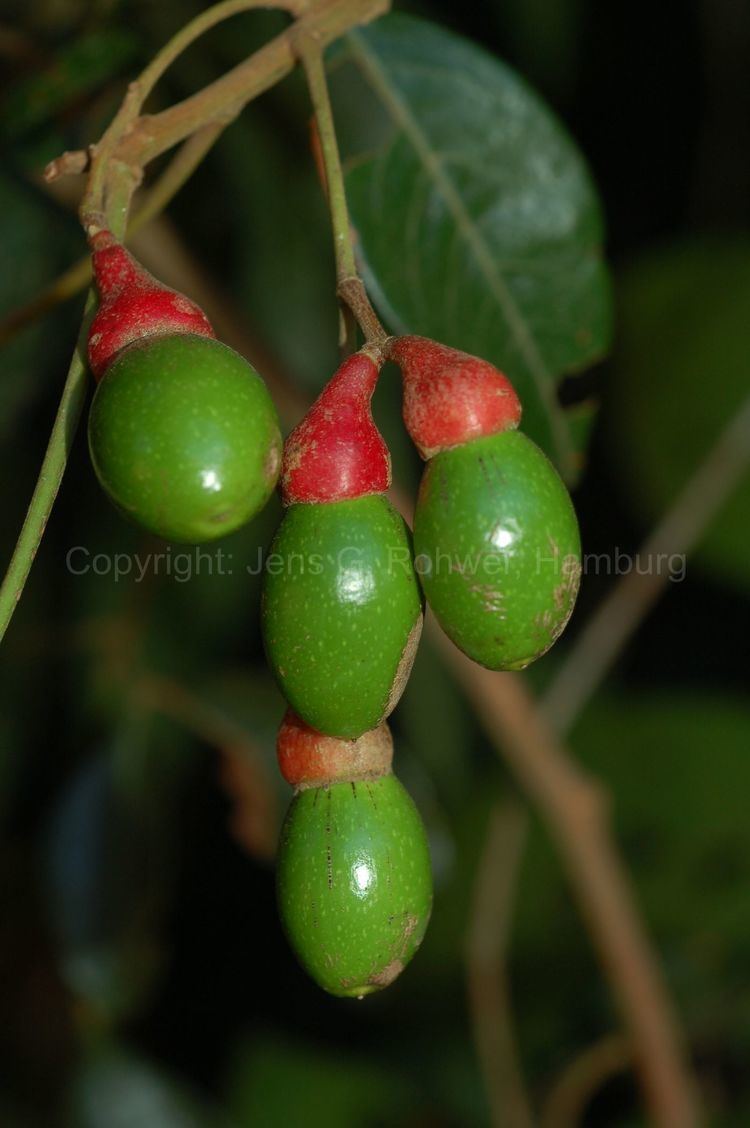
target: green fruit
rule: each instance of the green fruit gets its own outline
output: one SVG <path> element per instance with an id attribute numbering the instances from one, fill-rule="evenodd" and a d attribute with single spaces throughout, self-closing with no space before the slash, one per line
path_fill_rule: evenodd
<path id="1" fill-rule="evenodd" d="M 281 919 L 291 945 L 302 965 L 321 987 L 334 995 L 360 997 L 385 987 L 394 980 L 419 947 L 429 919 L 432 897 L 429 852 L 424 828 L 413 801 L 394 775 L 387 775 L 371 781 L 343 782 L 301 791 L 292 800 L 282 831 L 277 866 L 277 890 Z"/>
<path id="2" fill-rule="evenodd" d="M 287 700 L 302 719 L 321 733 L 353 740 L 377 726 L 394 708 L 410 672 L 422 622 L 421 594 L 414 570 L 410 536 L 406 525 L 383 495 L 371 495 L 341 502 L 297 504 L 288 508 L 267 557 L 264 581 L 262 622 L 267 656 Z"/>
<path id="3" fill-rule="evenodd" d="M 237 353 L 214 339 L 186 333 L 143 340 L 129 347 L 111 364 L 97 389 L 89 417 L 89 444 L 93 465 L 103 487 L 119 510 L 147 529 L 170 540 L 196 542 L 214 539 L 237 529 L 261 509 L 274 489 L 281 462 L 281 439 L 274 405 L 262 379 Z"/>
<path id="4" fill-rule="evenodd" d="M 416 562 L 428 600 L 446 634 L 471 658 L 490 669 L 521 669 L 548 650 L 563 630 L 574 605 L 580 578 L 580 542 L 576 516 L 566 488 L 548 459 L 532 441 L 519 431 L 507 431 L 443 451 L 428 461 L 421 484 L 415 516 Z"/>

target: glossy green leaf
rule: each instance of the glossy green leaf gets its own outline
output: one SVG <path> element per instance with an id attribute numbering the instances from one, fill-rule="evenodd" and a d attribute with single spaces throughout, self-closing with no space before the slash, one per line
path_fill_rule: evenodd
<path id="1" fill-rule="evenodd" d="M 562 375 L 590 364 L 607 349 L 610 319 L 608 276 L 601 257 L 602 221 L 598 200 L 583 159 L 560 122 L 517 74 L 481 49 L 440 28 L 405 16 L 391 16 L 350 35 L 333 64 L 338 103 L 347 136 L 347 188 L 365 276 L 377 304 L 392 331 L 421 333 L 491 359 L 514 380 L 524 404 L 524 427 L 570 479 L 579 465 L 576 436 L 557 400 L 556 385 Z M 353 104 L 363 125 L 349 127 L 347 118 Z"/>
<path id="2" fill-rule="evenodd" d="M 618 288 L 619 332 L 606 408 L 608 444 L 626 492 L 646 522 L 651 523 L 665 511 L 747 397 L 750 386 L 750 240 L 746 237 L 697 240 L 644 255 L 623 272 Z M 750 582 L 748 531 L 750 524 L 750 475 L 746 474 L 706 533 L 694 561 L 717 578 L 747 589 Z"/>

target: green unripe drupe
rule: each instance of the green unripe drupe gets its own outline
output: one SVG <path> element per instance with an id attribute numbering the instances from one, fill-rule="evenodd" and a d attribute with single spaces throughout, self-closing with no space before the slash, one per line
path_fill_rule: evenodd
<path id="1" fill-rule="evenodd" d="M 580 542 L 576 516 L 567 491 L 551 463 L 537 446 L 521 432 L 509 430 L 441 451 L 427 462 L 416 507 L 414 533 L 417 563 L 427 599 L 446 634 L 471 658 L 490 669 L 521 669 L 548 650 L 563 630 L 574 605 L 580 579 Z"/>
<path id="2" fill-rule="evenodd" d="M 389 985 L 401 972 L 421 943 L 430 916 L 432 893 L 429 853 L 424 827 L 412 799 L 392 774 L 376 779 L 334 783 L 299 791 L 292 801 L 282 831 L 277 864 L 277 891 L 281 918 L 290 943 L 302 965 L 323 989 L 337 996 L 361 997 Z"/>
<path id="3" fill-rule="evenodd" d="M 403 414 L 407 430 L 426 461 L 415 514 L 414 533 L 416 560 L 426 597 L 444 631 L 466 655 L 490 669 L 522 669 L 549 649 L 565 627 L 574 605 L 580 578 L 580 544 L 576 516 L 565 486 L 542 451 L 517 428 L 521 418 L 521 404 L 511 382 L 492 363 L 427 338 L 406 335 L 389 340 L 389 354 L 401 367 L 404 384 Z"/>
<path id="4" fill-rule="evenodd" d="M 150 531 L 168 539 L 193 543 L 211 540 L 236 530 L 263 508 L 275 486 L 281 463 L 281 440 L 275 408 L 263 380 L 245 360 L 227 346 L 209 337 L 183 333 L 149 338 L 128 346 L 111 362 L 96 391 L 89 416 L 89 447 L 97 477 L 117 508 Z"/>
<path id="5" fill-rule="evenodd" d="M 375 727 L 388 715 L 398 699 L 410 671 L 422 624 L 422 600 L 413 567 L 412 541 L 404 521 L 381 493 L 342 501 L 289 506 L 270 549 L 264 580 L 262 621 L 267 657 L 283 692 L 297 714 L 319 732 L 352 740 Z"/>

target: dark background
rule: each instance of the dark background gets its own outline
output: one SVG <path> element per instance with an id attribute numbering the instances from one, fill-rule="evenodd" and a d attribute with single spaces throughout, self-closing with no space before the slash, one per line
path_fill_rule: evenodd
<path id="1" fill-rule="evenodd" d="M 394 722 L 400 773 L 428 822 L 435 864 L 436 898 L 430 933 L 413 965 L 390 991 L 357 1004 L 328 999 L 295 966 L 275 916 L 271 858 L 288 791 L 275 774 L 273 736 L 283 706 L 264 670 L 258 628 L 258 576 L 202 574 L 181 583 L 176 550 L 140 583 L 66 568 L 70 548 L 105 554 L 165 552 L 119 520 L 97 490 L 81 434 L 33 572 L 0 658 L 0 1125 L 166 1128 L 207 1124 L 482 1125 L 490 1121 L 465 998 L 464 944 L 474 878 L 489 810 L 516 790 L 434 651 L 425 644 Z M 747 392 L 750 333 L 750 10 L 739 1 L 600 3 L 591 0 L 477 0 L 472 4 L 399 4 L 480 42 L 524 74 L 567 124 L 589 161 L 604 201 L 617 300 L 613 357 L 562 389 L 572 399 L 594 393 L 603 404 L 576 499 L 587 553 L 633 552 Z M 750 880 L 748 662 L 748 479 L 689 559 L 684 582 L 671 584 L 573 730 L 570 746 L 612 792 L 618 837 L 681 1017 L 713 1124 L 750 1123 Z M 269 380 L 311 396 L 332 372 L 336 357 L 329 233 L 308 147 L 306 93 L 296 75 L 246 111 L 142 244 L 166 279 L 221 310 Z M 187 3 L 4 1 L 0 5 L 0 146 L 0 314 L 28 301 L 84 250 L 71 195 L 49 194 L 38 175 L 47 159 L 99 137 L 131 76 L 198 7 Z M 619 1025 L 559 862 L 535 819 L 521 868 L 510 955 L 513 1006 L 524 1070 L 534 1100 L 541 1102 L 565 1066 Z M 13 339 L 0 352 L 1 547 L 8 558 L 35 480 L 81 315 L 77 296 Z M 156 101 L 181 98 L 236 63 L 282 23 L 257 13 L 213 32 L 171 72 Z M 646 1123 L 628 1070 L 602 1083 L 584 1122 L 608 1126 Z M 589 573 L 567 638 L 529 677 L 543 689 L 614 577 Z M 418 468 L 399 434 L 394 380 L 379 395 L 378 412 L 402 480 L 415 482 Z M 254 562 L 279 518 L 277 505 L 223 546 L 238 561 Z"/>

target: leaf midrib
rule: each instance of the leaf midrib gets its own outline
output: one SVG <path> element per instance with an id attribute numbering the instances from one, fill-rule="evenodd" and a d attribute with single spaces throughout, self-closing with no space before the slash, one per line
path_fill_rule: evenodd
<path id="1" fill-rule="evenodd" d="M 508 285 L 498 270 L 492 257 L 485 246 L 480 232 L 467 210 L 455 185 L 447 173 L 440 157 L 433 149 L 407 104 L 391 86 L 378 60 L 367 47 L 360 32 L 352 31 L 348 36 L 354 54 L 366 79 L 389 113 L 395 123 L 410 140 L 425 169 L 442 196 L 446 206 L 474 256 L 480 271 L 485 278 L 530 374 L 542 404 L 547 410 L 552 438 L 560 465 L 569 468 L 572 464 L 573 450 L 553 392 L 554 380 L 537 347 Z"/>

